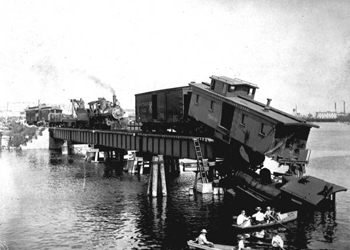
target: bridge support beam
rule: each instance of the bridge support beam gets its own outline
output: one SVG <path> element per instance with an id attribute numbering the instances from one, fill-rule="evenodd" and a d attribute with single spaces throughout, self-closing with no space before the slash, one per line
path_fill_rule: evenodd
<path id="1" fill-rule="evenodd" d="M 49 139 L 49 149 L 54 150 L 62 149 L 62 145 L 63 145 L 65 140 L 59 139 L 54 138 L 50 136 Z"/>

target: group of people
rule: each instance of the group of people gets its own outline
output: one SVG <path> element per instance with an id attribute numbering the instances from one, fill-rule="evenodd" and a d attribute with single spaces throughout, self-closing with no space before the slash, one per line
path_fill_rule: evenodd
<path id="1" fill-rule="evenodd" d="M 252 223 L 257 224 L 268 223 L 273 220 L 278 220 L 279 213 L 276 213 L 274 209 L 269 206 L 267 206 L 266 210 L 263 214 L 261 207 L 256 207 L 256 213 L 250 216 L 246 216 L 245 210 L 242 210 L 240 215 L 237 218 L 237 225 L 250 226 Z M 211 247 L 215 247 L 213 243 L 207 240 L 206 236 L 207 232 L 206 229 L 202 229 L 199 235 L 196 240 L 196 243 L 204 245 Z M 275 229 L 272 233 L 273 235 L 271 243 L 272 246 L 277 249 L 283 249 L 283 241 L 281 237 Z M 238 237 L 238 243 L 237 250 L 242 250 L 245 248 L 244 243 L 244 238 L 241 234 Z"/>
<path id="2" fill-rule="evenodd" d="M 275 230 L 272 232 L 273 238 L 272 236 L 271 244 L 274 249 L 284 249 L 284 241 L 283 241 L 281 236 L 279 235 L 277 230 Z M 237 250 L 241 250 L 245 249 L 244 241 L 244 237 L 240 235 L 238 237 L 238 243 Z"/>
<path id="3" fill-rule="evenodd" d="M 252 224 L 257 224 L 268 223 L 272 220 L 274 220 L 278 219 L 278 213 L 275 212 L 274 208 L 272 208 L 268 206 L 266 209 L 265 213 L 263 213 L 261 207 L 257 207 L 256 209 L 256 213 L 255 213 L 251 216 L 246 216 L 246 214 L 245 210 L 242 210 L 240 215 L 237 218 L 237 225 L 240 225 L 249 226 Z"/>
<path id="4" fill-rule="evenodd" d="M 283 246 L 284 246 L 284 242 L 276 229 L 272 232 L 273 236 L 271 242 L 272 247 L 276 249 L 284 249 Z M 214 247 L 214 244 L 211 242 L 207 240 L 206 235 L 207 232 L 206 229 L 202 229 L 200 234 L 197 238 L 196 241 L 196 243 L 203 245 L 209 246 L 210 247 Z M 239 235 L 238 238 L 238 244 L 236 249 L 238 250 L 242 250 L 245 249 L 245 245 L 244 240 L 245 238 L 241 235 Z"/>

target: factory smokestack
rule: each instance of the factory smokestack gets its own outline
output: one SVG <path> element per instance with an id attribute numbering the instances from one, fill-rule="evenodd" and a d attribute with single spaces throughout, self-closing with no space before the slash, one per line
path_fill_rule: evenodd
<path id="1" fill-rule="evenodd" d="M 346 114 L 345 105 L 345 101 L 343 101 L 344 114 Z"/>
<path id="2" fill-rule="evenodd" d="M 336 101 L 335 104 L 335 112 L 337 113 Z"/>

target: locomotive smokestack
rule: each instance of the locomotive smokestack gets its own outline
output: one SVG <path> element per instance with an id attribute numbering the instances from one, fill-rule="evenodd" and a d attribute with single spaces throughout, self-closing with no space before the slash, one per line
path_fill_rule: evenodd
<path id="1" fill-rule="evenodd" d="M 264 111 L 269 111 L 270 109 L 270 102 L 273 100 L 269 98 L 267 98 L 267 104 L 265 106 Z"/>
<path id="2" fill-rule="evenodd" d="M 116 106 L 116 95 L 113 95 L 113 106 Z"/>

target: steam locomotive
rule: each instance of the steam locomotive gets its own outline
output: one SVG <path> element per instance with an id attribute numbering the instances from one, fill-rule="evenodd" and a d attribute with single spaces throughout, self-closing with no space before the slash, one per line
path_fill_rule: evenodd
<path id="1" fill-rule="evenodd" d="M 30 108 L 26 109 L 26 113 L 27 123 L 30 124 L 40 125 L 39 120 L 42 123 L 48 123 L 50 127 L 63 127 L 87 129 L 94 129 L 113 130 L 126 129 L 128 121 L 128 117 L 125 116 L 125 113 L 115 95 L 113 95 L 113 101 L 108 101 L 104 98 L 100 98 L 96 101 L 88 102 L 89 108 L 85 108 L 85 104 L 83 100 L 71 99 L 72 109 L 72 115 L 67 115 L 62 113 L 62 109 L 55 107 L 37 107 L 33 109 Z M 39 115 L 44 114 L 46 115 Z"/>

